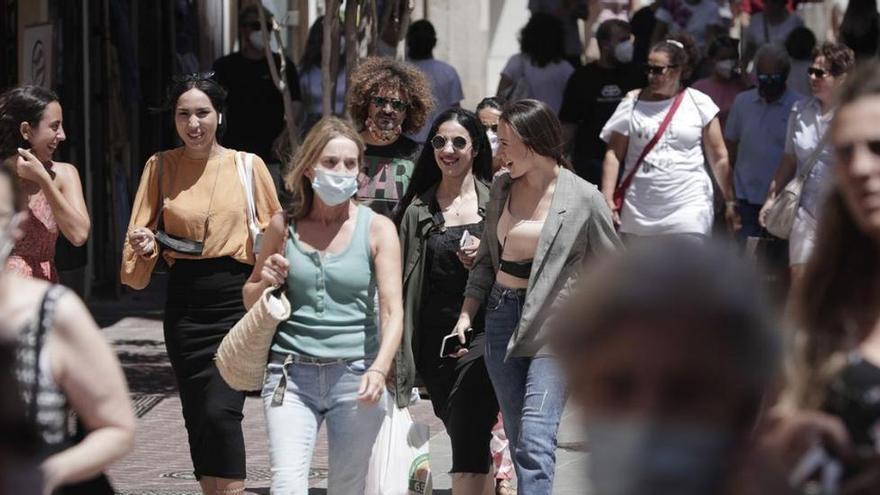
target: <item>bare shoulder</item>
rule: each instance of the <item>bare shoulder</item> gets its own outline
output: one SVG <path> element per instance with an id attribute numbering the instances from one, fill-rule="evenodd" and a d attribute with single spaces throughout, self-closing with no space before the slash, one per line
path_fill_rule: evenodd
<path id="1" fill-rule="evenodd" d="M 390 236 L 396 240 L 397 238 L 397 233 L 396 228 L 392 220 L 385 216 L 380 214 L 373 214 L 370 224 L 370 231 L 371 237 L 376 237 L 381 238 L 385 236 Z"/>
<path id="2" fill-rule="evenodd" d="M 272 215 L 268 228 L 272 230 L 280 233 L 284 231 L 287 227 L 288 223 L 287 213 L 283 211 L 279 211 Z"/>
<path id="3" fill-rule="evenodd" d="M 73 165 L 69 163 L 65 162 L 52 162 L 52 170 L 56 175 L 59 179 L 66 180 L 74 179 L 79 180 L 80 175 L 77 168 Z"/>

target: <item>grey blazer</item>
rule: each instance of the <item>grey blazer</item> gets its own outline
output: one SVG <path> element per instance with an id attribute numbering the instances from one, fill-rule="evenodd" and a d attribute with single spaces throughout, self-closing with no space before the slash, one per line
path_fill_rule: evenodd
<path id="1" fill-rule="evenodd" d="M 560 172 L 532 265 L 525 301 L 520 321 L 507 347 L 507 357 L 531 357 L 550 354 L 548 338 L 549 332 L 547 318 L 553 308 L 564 302 L 571 292 L 580 274 L 583 264 L 595 254 L 620 247 L 621 243 L 614 228 L 610 211 L 604 198 L 595 186 L 585 181 L 563 167 Z M 500 260 L 497 225 L 513 182 L 508 174 L 498 176 L 493 184 L 487 206 L 483 236 L 474 266 L 469 275 L 465 296 L 476 299 L 484 304 L 494 283 Z"/>

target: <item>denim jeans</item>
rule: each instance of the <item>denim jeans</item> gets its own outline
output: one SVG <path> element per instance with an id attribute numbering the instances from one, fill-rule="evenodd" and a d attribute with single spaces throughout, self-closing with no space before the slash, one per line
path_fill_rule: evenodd
<path id="1" fill-rule="evenodd" d="M 492 288 L 487 304 L 485 332 L 487 341 L 485 355 L 485 362 L 499 402 L 517 476 L 518 493 L 533 495 L 549 495 L 552 489 L 556 458 L 557 433 L 566 398 L 566 389 L 564 379 L 556 361 L 550 357 L 512 357 L 505 359 L 507 346 L 519 323 L 525 298 L 525 289 L 507 289 L 497 284 Z"/>
<path id="2" fill-rule="evenodd" d="M 309 470 L 318 430 L 323 421 L 327 419 L 329 458 L 328 493 L 346 495 L 362 495 L 372 448 L 385 415 L 382 399 L 375 405 L 360 403 L 357 398 L 361 378 L 373 360 L 342 360 L 326 363 L 277 362 L 274 358 L 268 367 L 262 393 L 267 424 L 272 477 L 271 490 L 272 495 L 307 495 L 309 482 Z"/>
<path id="3" fill-rule="evenodd" d="M 742 227 L 736 234 L 737 240 L 744 246 L 748 237 L 757 237 L 762 235 L 763 229 L 759 223 L 759 212 L 763 205 L 752 204 L 740 199 L 737 203 L 736 209 L 741 219 Z"/>

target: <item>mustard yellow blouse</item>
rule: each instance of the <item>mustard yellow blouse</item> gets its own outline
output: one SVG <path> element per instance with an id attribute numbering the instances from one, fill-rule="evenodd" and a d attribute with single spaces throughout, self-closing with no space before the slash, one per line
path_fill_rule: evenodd
<path id="1" fill-rule="evenodd" d="M 184 156 L 183 147 L 162 152 L 162 194 L 165 198 L 163 219 L 165 232 L 174 236 L 204 242 L 203 253 L 199 256 L 186 255 L 169 250 L 162 250 L 163 255 L 170 267 L 176 259 L 201 259 L 229 257 L 243 263 L 254 264 L 255 258 L 247 224 L 246 196 L 235 163 L 235 151 L 227 149 L 208 159 L 192 159 Z M 146 164 L 135 199 L 128 232 L 139 226 L 157 230 L 160 195 L 157 170 L 158 155 L 153 155 Z M 253 158 L 254 182 L 254 197 L 258 222 L 262 230 L 267 226 L 273 214 L 281 210 L 272 179 L 263 161 L 255 154 Z M 120 275 L 122 283 L 138 290 L 147 286 L 157 260 L 156 254 L 147 257 L 136 255 L 126 238 Z"/>

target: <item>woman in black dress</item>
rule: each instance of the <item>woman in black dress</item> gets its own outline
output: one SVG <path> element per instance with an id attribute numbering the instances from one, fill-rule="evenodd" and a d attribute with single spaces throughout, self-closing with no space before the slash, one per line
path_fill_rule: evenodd
<path id="1" fill-rule="evenodd" d="M 489 197 L 488 183 L 492 180 L 492 154 L 484 126 L 472 112 L 456 108 L 442 113 L 434 122 L 427 138 L 430 147 L 424 148 L 416 165 L 411 182 L 395 216 L 400 228 L 404 267 L 405 338 L 397 363 L 397 400 L 399 408 L 406 406 L 416 370 L 428 388 L 436 415 L 443 421 L 452 442 L 453 462 L 452 470 L 453 492 L 460 495 L 493 493 L 489 444 L 499 407 L 483 361 L 484 336 L 482 318 L 478 317 L 465 345 L 447 347 L 451 352 L 441 357 L 442 340 L 456 323 L 470 268 L 473 264 L 483 229 L 483 211 Z"/>
<path id="2" fill-rule="evenodd" d="M 121 282 L 137 290 L 146 287 L 160 254 L 170 268 L 163 327 L 166 346 L 177 381 L 195 475 L 206 495 L 236 495 L 244 492 L 245 454 L 241 425 L 244 393 L 230 388 L 219 375 L 213 360 L 217 347 L 228 331 L 245 313 L 241 291 L 255 261 L 255 236 L 248 227 L 252 220 L 260 230 L 267 225 L 272 215 L 281 210 L 270 173 L 259 157 L 222 147 L 218 141 L 225 124 L 225 90 L 208 75 L 193 74 L 174 84 L 169 92 L 168 109 L 173 112 L 176 131 L 184 146 L 157 153 L 147 161 L 134 202 L 121 268 Z M 252 172 L 239 177 L 238 163 L 252 165 Z M 173 238 L 184 239 L 189 246 L 173 245 L 162 232 Z M 246 190 L 252 192 L 254 219 L 249 218 L 250 203 Z M 245 190 L 244 181 L 253 182 Z"/>

